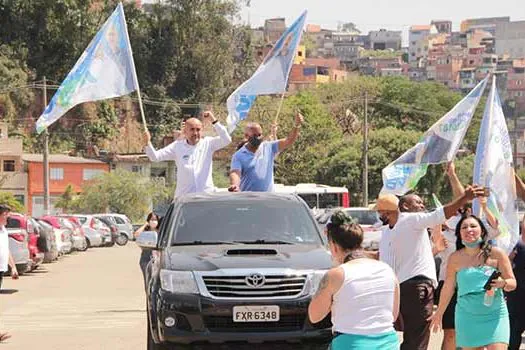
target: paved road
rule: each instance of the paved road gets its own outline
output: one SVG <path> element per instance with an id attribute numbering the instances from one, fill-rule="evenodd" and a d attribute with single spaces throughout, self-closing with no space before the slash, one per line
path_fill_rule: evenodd
<path id="1" fill-rule="evenodd" d="M 8 343 L 0 345 L 0 350 L 24 350 L 28 349 L 49 350 L 75 349 L 82 350 L 144 350 L 146 346 L 145 298 L 143 292 L 142 277 L 138 264 L 139 250 L 133 242 L 124 247 L 102 248 L 91 249 L 84 253 L 78 253 L 63 257 L 61 262 L 45 265 L 35 272 L 21 277 L 18 281 L 4 279 L 4 290 L 0 296 L 0 331 L 8 330 L 14 336 Z M 429 350 L 439 349 L 440 335 L 433 337 Z"/>

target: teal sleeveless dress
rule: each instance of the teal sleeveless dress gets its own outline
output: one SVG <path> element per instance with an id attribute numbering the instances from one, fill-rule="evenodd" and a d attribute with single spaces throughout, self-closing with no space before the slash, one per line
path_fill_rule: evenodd
<path id="1" fill-rule="evenodd" d="M 456 342 L 458 347 L 480 347 L 495 343 L 503 343 L 508 344 L 510 336 L 509 316 L 502 289 L 496 289 L 492 305 L 488 307 L 484 305 L 484 299 L 485 291 L 483 287 L 487 280 L 496 268 L 489 266 L 462 268 L 457 274 L 458 295 L 455 314 Z"/>

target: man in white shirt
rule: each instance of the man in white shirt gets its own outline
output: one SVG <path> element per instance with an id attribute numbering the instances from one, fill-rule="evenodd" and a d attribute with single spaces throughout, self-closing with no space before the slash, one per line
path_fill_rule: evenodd
<path id="1" fill-rule="evenodd" d="M 2 286 L 3 274 L 8 271 L 8 266 L 12 267 L 11 268 L 11 275 L 13 279 L 18 279 L 18 272 L 13 258 L 9 250 L 9 241 L 7 229 L 5 227 L 8 217 L 10 213 L 10 209 L 7 205 L 0 204 L 0 291 Z"/>
<path id="2" fill-rule="evenodd" d="M 400 311 L 402 318 L 404 335 L 401 350 L 420 350 L 427 349 L 430 337 L 429 323 L 426 319 L 432 315 L 434 290 L 437 285 L 435 264 L 430 240 L 427 229 L 443 223 L 452 216 L 469 201 L 476 197 L 483 195 L 483 188 L 476 186 L 469 186 L 460 198 L 430 213 L 422 212 L 399 212 L 399 201 L 395 195 L 382 195 L 377 199 L 376 208 L 382 221 L 386 226 L 383 230 L 383 234 L 388 244 L 380 244 L 380 259 L 390 265 L 395 271 L 400 283 L 401 293 Z M 415 210 L 419 207 L 414 202 Z M 402 202 L 406 202 L 406 197 Z"/>
<path id="3" fill-rule="evenodd" d="M 221 125 L 211 112 L 208 111 L 203 114 L 204 123 L 210 123 L 218 134 L 216 137 L 201 137 L 203 128 L 203 124 L 198 118 L 191 118 L 185 121 L 184 127 L 182 131 L 184 137 L 179 139 L 162 149 L 157 150 L 152 146 L 149 132 L 144 133 L 147 143 L 144 151 L 151 161 L 156 162 L 170 160 L 175 161 L 177 169 L 177 175 L 175 197 L 189 193 L 204 192 L 212 192 L 216 190 L 212 179 L 212 160 L 214 152 L 226 146 L 231 143 L 231 138 L 225 127 Z"/>

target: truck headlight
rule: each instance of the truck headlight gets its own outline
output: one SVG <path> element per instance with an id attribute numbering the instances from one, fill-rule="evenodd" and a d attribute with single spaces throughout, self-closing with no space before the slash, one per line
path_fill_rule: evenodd
<path id="1" fill-rule="evenodd" d="M 198 294 L 199 292 L 195 279 L 192 272 L 186 271 L 173 271 L 162 269 L 160 272 L 160 276 L 161 288 L 167 291 L 174 293 L 179 293 Z"/>
<path id="2" fill-rule="evenodd" d="M 307 286 L 307 290 L 309 295 L 314 295 L 317 291 L 321 281 L 324 276 L 328 271 L 329 270 L 317 270 L 310 274 L 308 279 Z"/>

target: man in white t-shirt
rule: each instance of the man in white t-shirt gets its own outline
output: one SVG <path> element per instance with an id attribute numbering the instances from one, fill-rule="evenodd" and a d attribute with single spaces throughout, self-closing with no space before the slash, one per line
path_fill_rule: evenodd
<path id="1" fill-rule="evenodd" d="M 4 205 L 0 204 L 0 291 L 2 286 L 3 274 L 8 271 L 8 266 L 12 267 L 11 268 L 11 275 L 13 279 L 18 279 L 18 272 L 13 258 L 9 250 L 9 241 L 7 229 L 5 227 L 10 212 L 10 208 Z"/>
<path id="2" fill-rule="evenodd" d="M 375 206 L 382 222 L 387 225 L 383 230 L 383 237 L 387 238 L 388 245 L 384 244 L 380 252 L 380 259 L 390 265 L 395 271 L 401 285 L 401 300 L 400 309 L 403 322 L 403 339 L 402 350 L 419 350 L 427 349 L 430 337 L 429 323 L 426 319 L 432 315 L 434 290 L 437 285 L 435 264 L 430 240 L 427 229 L 442 224 L 468 202 L 477 196 L 483 196 L 483 188 L 476 186 L 469 186 L 460 198 L 432 212 L 400 212 L 398 198 L 393 195 L 380 195 Z M 412 203 L 416 207 L 411 210 L 424 209 L 420 204 Z"/>
<path id="3" fill-rule="evenodd" d="M 168 160 L 175 161 L 177 169 L 177 175 L 175 197 L 189 193 L 204 192 L 211 192 L 215 191 L 212 176 L 212 160 L 214 152 L 226 146 L 231 143 L 231 137 L 224 126 L 219 123 L 210 110 L 203 113 L 203 121 L 212 125 L 218 136 L 214 137 L 201 137 L 203 128 L 203 124 L 198 118 L 191 118 L 185 121 L 182 132 L 183 136 L 164 148 L 156 151 L 151 142 L 151 137 L 148 131 L 144 134 L 147 144 L 144 151 L 151 161 L 156 162 L 164 161 Z"/>

